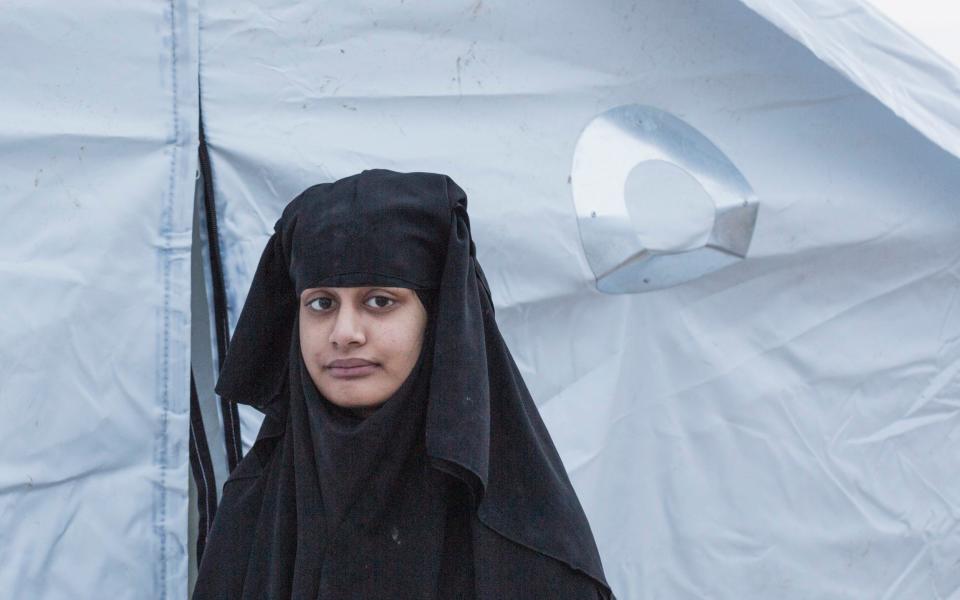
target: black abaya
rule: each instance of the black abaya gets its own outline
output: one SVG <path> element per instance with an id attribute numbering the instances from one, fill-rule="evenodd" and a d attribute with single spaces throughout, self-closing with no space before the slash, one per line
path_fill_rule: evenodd
<path id="1" fill-rule="evenodd" d="M 217 385 L 220 396 L 258 407 L 266 416 L 256 444 L 227 480 L 201 565 L 193 600 L 213 598 L 365 598 L 590 599 L 611 597 L 589 526 L 547 431 L 498 330 L 486 280 L 475 257 L 463 191 L 445 175 L 377 170 L 307 189 L 287 206 L 262 256 Z M 307 373 L 299 348 L 297 299 L 306 287 L 363 285 L 416 288 L 428 309 L 428 325 L 418 363 L 398 390 L 370 416 L 364 419 L 323 399 Z"/>

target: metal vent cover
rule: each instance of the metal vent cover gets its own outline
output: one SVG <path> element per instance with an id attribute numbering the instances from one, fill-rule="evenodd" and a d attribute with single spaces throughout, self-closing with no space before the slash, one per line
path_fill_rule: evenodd
<path id="1" fill-rule="evenodd" d="M 584 252 L 595 277 L 598 290 L 610 294 L 653 291 L 686 282 L 738 262 L 746 256 L 756 223 L 758 203 L 751 187 L 737 168 L 713 143 L 693 127 L 669 113 L 652 107 L 632 104 L 612 108 L 595 117 L 583 130 L 576 144 L 571 173 L 572 190 Z M 701 186 L 714 206 L 713 225 L 703 244 L 695 248 L 671 249 L 645 248 L 628 211 L 627 180 L 635 167 L 649 161 L 662 161 L 680 169 Z M 662 193 L 657 202 L 666 203 L 676 199 Z"/>

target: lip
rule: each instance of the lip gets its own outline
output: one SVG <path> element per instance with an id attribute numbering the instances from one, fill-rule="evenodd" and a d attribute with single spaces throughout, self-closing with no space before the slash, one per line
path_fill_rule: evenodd
<path id="1" fill-rule="evenodd" d="M 364 359 L 352 358 L 354 359 L 341 359 L 330 362 L 326 367 L 331 376 L 338 378 L 353 378 L 362 377 L 370 374 L 376 370 L 379 366 L 378 364 Z"/>

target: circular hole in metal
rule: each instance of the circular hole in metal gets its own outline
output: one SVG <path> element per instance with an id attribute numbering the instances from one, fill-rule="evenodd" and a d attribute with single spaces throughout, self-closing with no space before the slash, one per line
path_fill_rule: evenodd
<path id="1" fill-rule="evenodd" d="M 671 252 L 680 252 L 702 247 L 707 243 L 714 224 L 715 207 L 709 195 L 697 180 L 680 167 L 662 160 L 650 160 L 639 163 L 630 170 L 624 185 L 625 202 L 631 222 L 643 247 L 652 250 Z"/>

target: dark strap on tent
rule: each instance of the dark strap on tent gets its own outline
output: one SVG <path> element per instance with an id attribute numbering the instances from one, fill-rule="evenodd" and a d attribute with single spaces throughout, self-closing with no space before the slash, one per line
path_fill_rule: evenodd
<path id="1" fill-rule="evenodd" d="M 198 567 L 203 555 L 206 539 L 212 525 L 217 506 L 217 486 L 209 448 L 202 418 L 193 370 L 191 368 L 190 391 L 190 416 L 189 449 L 190 463 L 198 493 L 199 524 L 196 551 Z"/>
<path id="2" fill-rule="evenodd" d="M 230 339 L 225 287 L 220 250 L 212 173 L 204 131 L 201 107 L 199 129 L 199 165 L 203 179 L 203 191 L 214 305 L 213 323 L 216 335 L 218 364 L 222 369 Z M 197 544 L 197 561 L 198 567 L 203 556 L 206 540 L 216 512 L 218 491 L 197 392 L 193 370 L 191 368 L 190 395 L 190 463 L 197 487 L 199 520 Z M 239 416 L 236 404 L 220 398 L 223 425 L 228 468 L 231 473 L 242 459 L 242 447 Z"/>
<path id="3" fill-rule="evenodd" d="M 205 136 L 201 108 L 199 130 L 199 162 L 203 181 L 207 234 L 212 281 L 214 309 L 214 322 L 217 344 L 218 365 L 222 368 L 226 355 L 230 337 L 225 286 L 220 250 L 212 171 Z M 223 420 L 226 450 L 229 471 L 232 472 L 242 458 L 242 447 L 238 409 L 236 404 L 221 398 L 220 403 Z"/>

